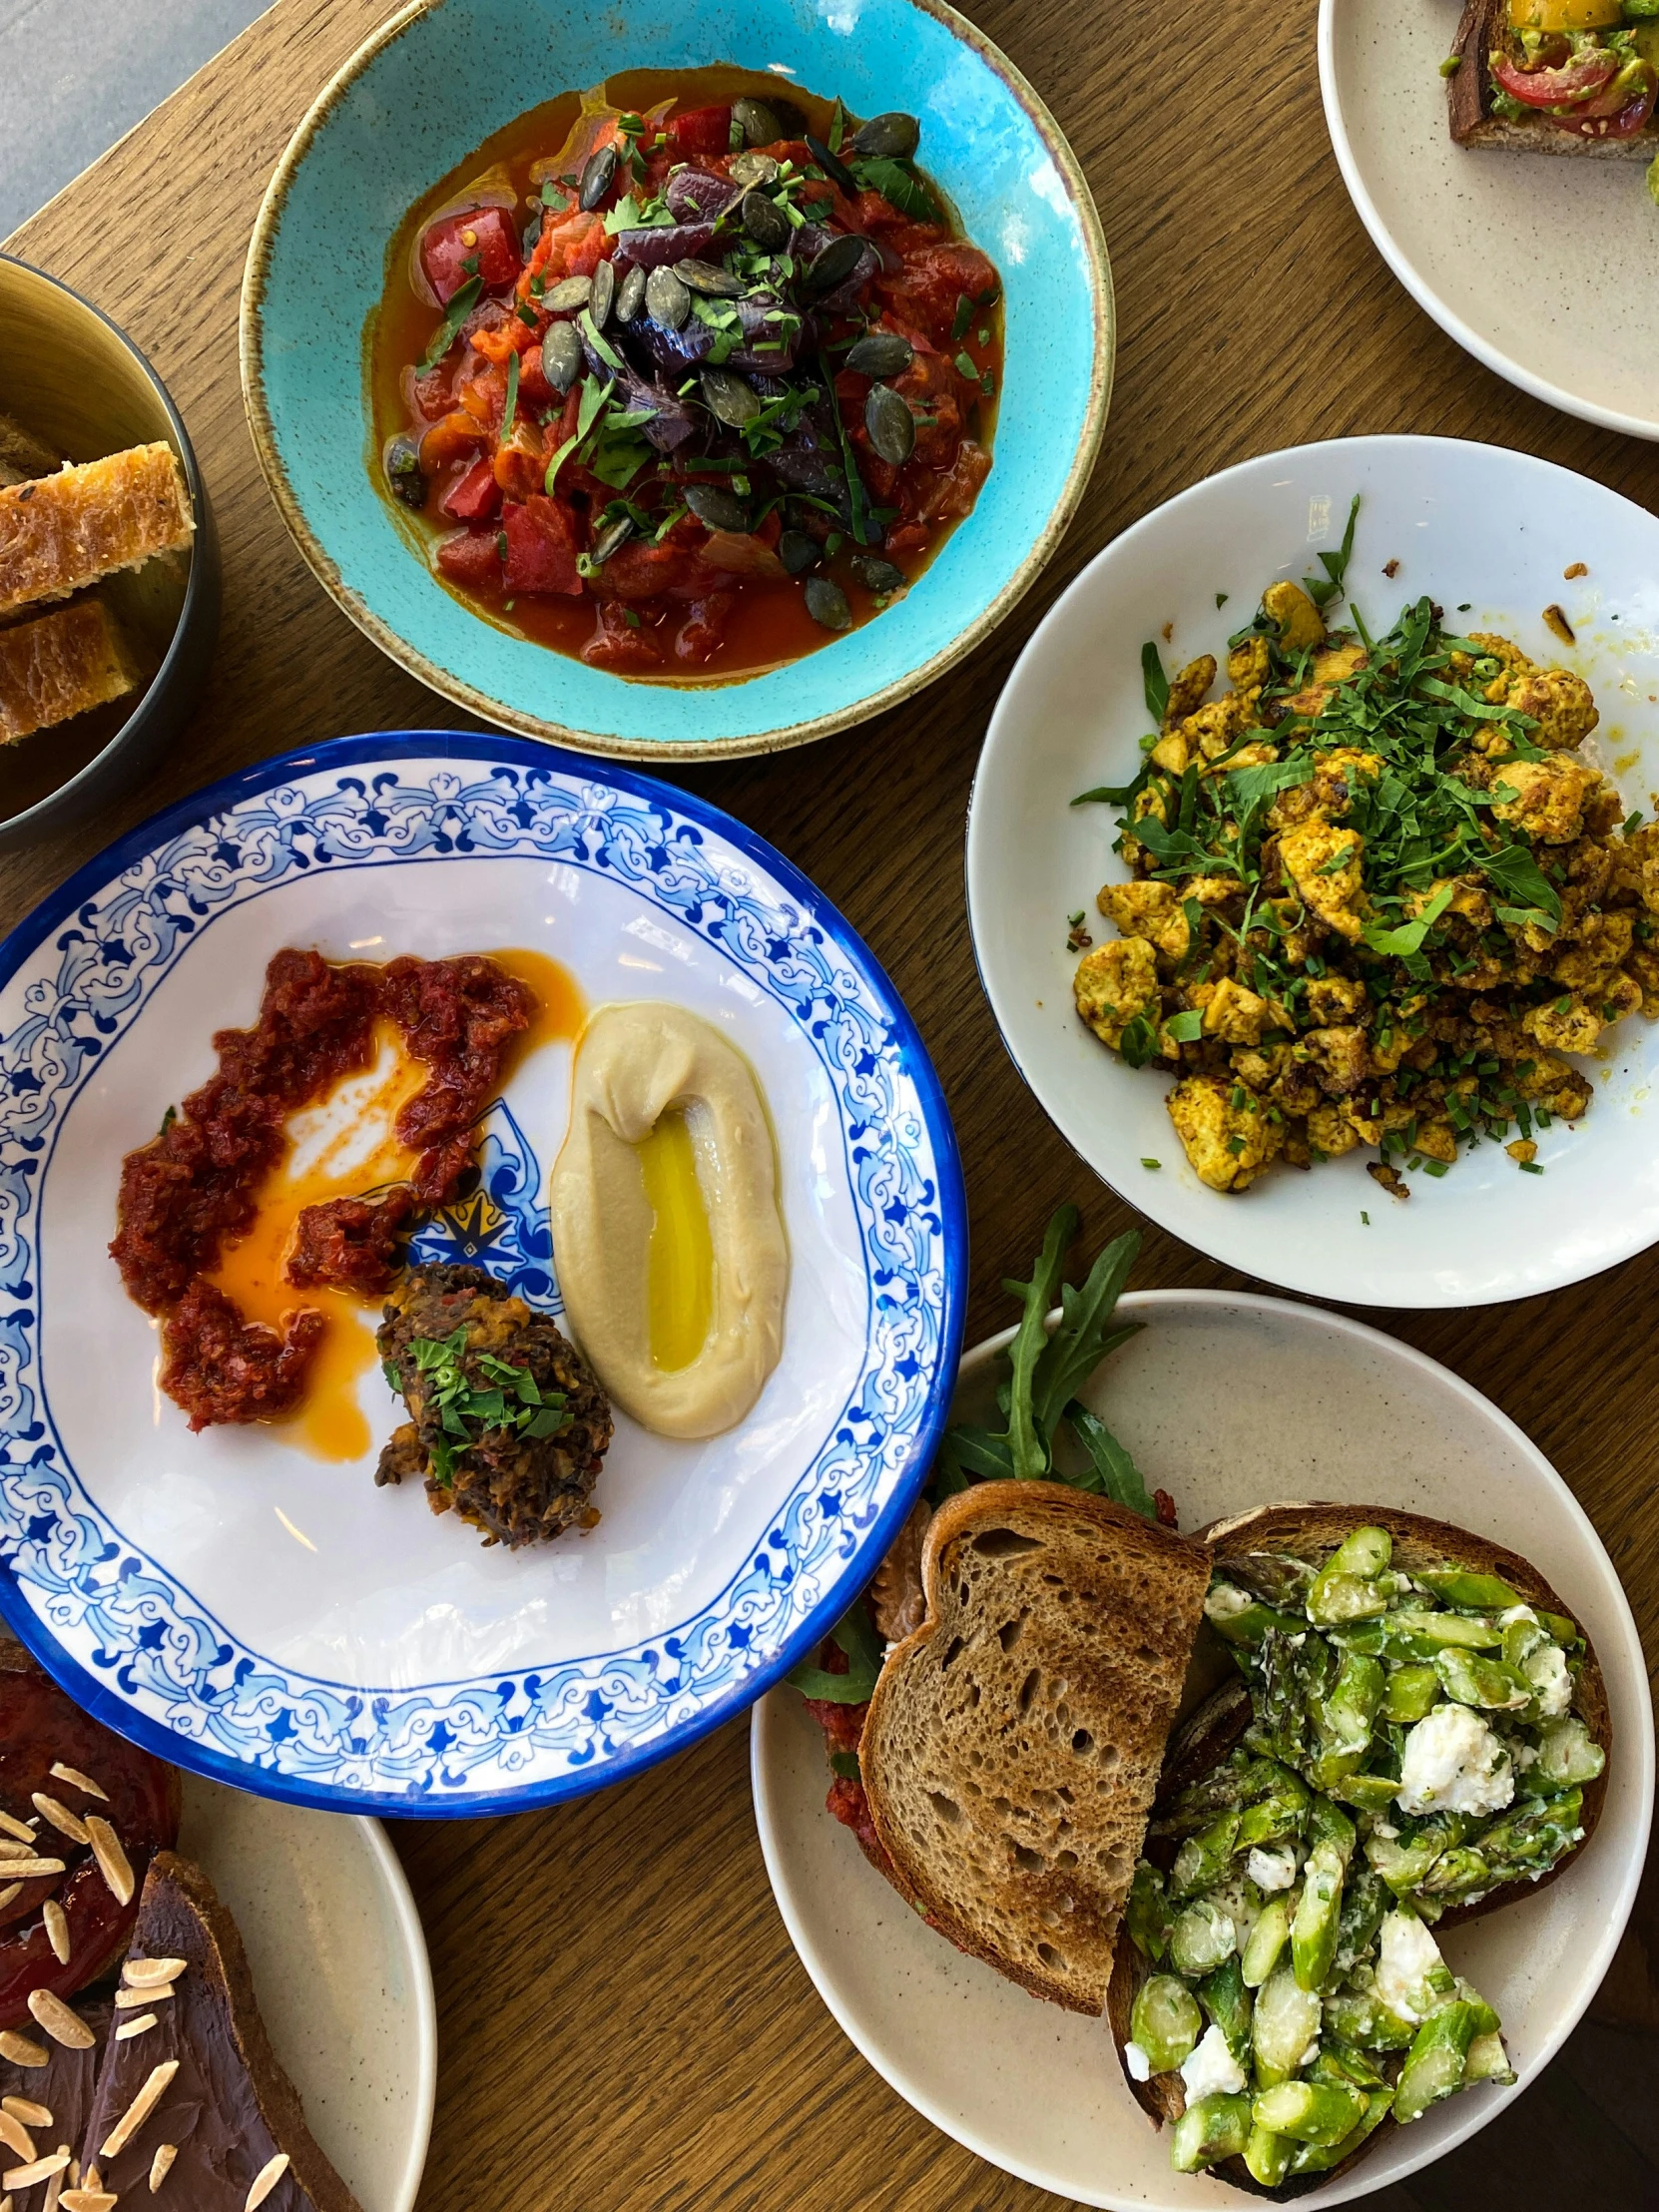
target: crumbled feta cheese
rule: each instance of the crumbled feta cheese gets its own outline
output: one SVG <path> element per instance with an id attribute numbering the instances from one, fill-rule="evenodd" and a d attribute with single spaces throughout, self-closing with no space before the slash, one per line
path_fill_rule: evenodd
<path id="1" fill-rule="evenodd" d="M 1298 2062 L 1298 2070 L 1311 2066 L 1319 2056 L 1321 2047 L 1320 2039 L 1316 2037 L 1303 2052 Z"/>
<path id="2" fill-rule="evenodd" d="M 1189 2106 L 1205 2096 L 1215 2093 L 1237 2094 L 1245 2088 L 1246 2077 L 1219 2026 L 1212 2024 L 1180 2069 Z"/>
<path id="3" fill-rule="evenodd" d="M 1477 1713 L 1462 1704 L 1448 1703 L 1438 1706 L 1407 1732 L 1396 1801 L 1405 1813 L 1417 1816 L 1444 1809 L 1480 1817 L 1509 1806 L 1515 1786 L 1506 1748 Z"/>
<path id="4" fill-rule="evenodd" d="M 1211 1586 L 1205 1598 L 1204 1613 L 1214 1622 L 1234 1617 L 1248 1610 L 1252 1602 L 1250 1594 L 1229 1582 L 1219 1581 Z"/>
<path id="5" fill-rule="evenodd" d="M 1289 1889 L 1297 1877 L 1297 1855 L 1293 1846 L 1282 1843 L 1268 1847 L 1253 1847 L 1249 1853 L 1247 1868 L 1249 1879 L 1265 1892 L 1276 1892 Z"/>
<path id="6" fill-rule="evenodd" d="M 1148 2055 L 1139 2044 L 1131 2040 L 1124 2045 L 1124 2058 L 1127 2069 L 1132 2079 L 1137 2082 L 1145 2082 L 1150 2078 L 1151 2068 Z"/>
<path id="7" fill-rule="evenodd" d="M 1522 1741 L 1516 1741 L 1511 1747 L 1511 1757 L 1513 1765 L 1524 1772 L 1536 1763 L 1539 1755 L 1536 1747 Z"/>
<path id="8" fill-rule="evenodd" d="M 1391 1841 L 1397 1837 L 1399 1832 L 1396 1826 L 1379 1817 L 1373 1824 L 1372 1833 L 1382 1839 Z"/>
<path id="9" fill-rule="evenodd" d="M 1536 1623 L 1537 1617 L 1535 1611 L 1529 1606 L 1522 1602 L 1501 1612 L 1497 1617 L 1497 1626 L 1507 1627 L 1518 1622 Z"/>
<path id="10" fill-rule="evenodd" d="M 1565 1655 L 1559 1646 L 1551 1642 L 1542 1645 L 1522 1663 L 1522 1671 L 1535 1690 L 1540 1715 L 1553 1719 L 1564 1715 L 1570 1707 L 1573 1686 Z"/>
<path id="11" fill-rule="evenodd" d="M 1387 1915 L 1382 1923 L 1379 1956 L 1374 1983 L 1376 1995 L 1386 2008 L 1405 2020 L 1417 2023 L 1426 2015 L 1435 1995 L 1428 1985 L 1428 1976 L 1443 1960 L 1429 1929 L 1412 1915 L 1395 1912 Z"/>

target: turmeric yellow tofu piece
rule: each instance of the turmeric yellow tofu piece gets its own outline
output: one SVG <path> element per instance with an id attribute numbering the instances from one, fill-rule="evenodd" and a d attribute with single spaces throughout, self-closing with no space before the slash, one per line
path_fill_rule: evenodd
<path id="1" fill-rule="evenodd" d="M 1308 670 L 1308 681 L 1303 690 L 1292 696 L 1288 703 L 1294 713 L 1315 720 L 1323 711 L 1336 689 L 1355 675 L 1367 664 L 1367 650 L 1362 644 L 1332 646 L 1316 652 Z"/>
<path id="2" fill-rule="evenodd" d="M 1168 731 L 1192 714 L 1204 703 L 1216 679 L 1218 663 L 1213 655 L 1205 654 L 1186 665 L 1171 682 L 1163 720 L 1163 728 Z"/>
<path id="3" fill-rule="evenodd" d="M 1189 950 L 1190 930 L 1176 886 L 1162 881 L 1135 881 L 1127 883 L 1107 883 L 1097 895 L 1097 907 L 1125 937 L 1144 938 L 1171 961 L 1179 962 Z"/>
<path id="4" fill-rule="evenodd" d="M 1245 1190 L 1282 1149 L 1285 1133 L 1283 1121 L 1271 1119 L 1265 1102 L 1241 1085 L 1200 1073 L 1182 1079 L 1167 1096 L 1167 1110 L 1190 1162 L 1204 1184 L 1222 1193 Z"/>
<path id="5" fill-rule="evenodd" d="M 1323 618 L 1311 599 L 1293 582 L 1283 579 L 1270 586 L 1263 596 L 1262 607 L 1278 626 L 1283 650 L 1293 654 L 1319 647 L 1325 643 L 1327 633 Z"/>
<path id="6" fill-rule="evenodd" d="M 1120 1048 L 1125 1027 L 1140 1013 L 1156 1021 L 1162 1008 L 1154 947 L 1143 937 L 1126 937 L 1100 945 L 1084 955 L 1074 976 L 1074 995 L 1079 1014 L 1101 1041 L 1114 1049 Z"/>
<path id="7" fill-rule="evenodd" d="M 1267 1000 L 1230 977 L 1225 977 L 1213 986 L 1204 986 L 1190 994 L 1196 999 L 1206 992 L 1202 1010 L 1204 1032 L 1232 1045 L 1251 1046 L 1258 1045 L 1269 1022 L 1271 1009 Z"/>
<path id="8" fill-rule="evenodd" d="M 1532 718 L 1537 727 L 1529 734 L 1535 744 L 1550 751 L 1575 747 L 1598 725 L 1599 717 L 1590 688 L 1581 677 L 1561 669 L 1542 670 L 1510 642 L 1491 634 L 1474 634 L 1469 641 L 1482 648 L 1487 657 L 1501 662 L 1500 673 L 1483 687 L 1483 695 L 1489 703 L 1507 705 Z"/>
<path id="9" fill-rule="evenodd" d="M 1582 834 L 1584 804 L 1602 781 L 1598 770 L 1557 753 L 1543 762 L 1513 761 L 1495 771 L 1493 815 L 1527 837 L 1551 843 L 1567 843 Z M 1506 792 L 1514 794 L 1511 798 L 1496 796 Z"/>
<path id="10" fill-rule="evenodd" d="M 1279 849 L 1286 872 L 1307 906 L 1324 924 L 1356 942 L 1363 932 L 1361 857 L 1365 842 L 1357 831 L 1315 819 L 1282 832 Z"/>

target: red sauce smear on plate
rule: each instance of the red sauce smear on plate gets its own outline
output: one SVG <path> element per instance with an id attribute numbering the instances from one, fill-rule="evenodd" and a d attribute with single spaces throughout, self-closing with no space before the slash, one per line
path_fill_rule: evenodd
<path id="1" fill-rule="evenodd" d="M 413 1159 L 407 1179 L 370 1198 L 335 1200 L 299 1212 L 283 1278 L 297 1289 L 340 1289 L 365 1298 L 384 1294 L 396 1269 L 395 1239 L 418 1212 L 448 1204 L 471 1161 L 472 1128 L 500 1078 L 504 1053 L 531 1029 L 538 1003 L 527 985 L 484 956 L 334 965 L 314 951 L 287 948 L 272 958 L 255 1027 L 217 1033 L 218 1070 L 123 1166 L 113 1255 L 133 1300 L 163 1321 L 162 1386 L 189 1414 L 193 1431 L 215 1423 L 280 1420 L 296 1410 L 328 1323 L 321 1311 L 295 1303 L 276 1327 L 247 1319 L 234 1298 L 212 1279 L 225 1251 L 254 1228 L 261 1188 L 286 1154 L 288 1117 L 376 1064 L 378 1029 L 390 1024 L 426 1080 L 396 1111 L 395 1139 Z"/>

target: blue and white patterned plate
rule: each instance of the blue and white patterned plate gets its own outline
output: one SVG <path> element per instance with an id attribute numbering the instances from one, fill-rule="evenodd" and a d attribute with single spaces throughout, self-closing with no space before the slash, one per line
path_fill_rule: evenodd
<path id="1" fill-rule="evenodd" d="M 653 1763 L 744 1707 L 824 1634 L 886 1547 L 917 1489 L 945 1411 L 958 1351 L 966 1222 L 954 1142 L 935 1076 L 908 1015 L 859 939 L 789 862 L 717 810 L 645 779 L 513 739 L 401 732 L 339 741 L 234 777 L 144 826 L 87 866 L 0 948 L 0 1611 L 74 1697 L 114 1727 L 182 1765 L 291 1801 L 363 1812 L 475 1815 L 558 1801 Z M 272 1426 L 188 1433 L 183 1414 L 155 1388 L 155 1325 L 127 1299 L 108 1254 L 120 1161 L 213 1066 L 212 1031 L 253 1019 L 266 960 L 286 943 L 372 958 L 528 945 L 569 967 L 589 1002 L 667 997 L 719 1024 L 757 1068 L 774 1113 L 792 1265 L 784 1358 L 746 1422 L 705 1444 L 658 1439 L 619 1417 L 593 1532 L 510 1556 L 427 1509 L 418 1485 L 377 1491 L 371 1461 L 398 1408 L 376 1372 L 359 1386 L 375 1443 L 359 1464 L 323 1464 Z M 486 1117 L 479 1191 L 421 1233 L 425 1255 L 472 1258 L 551 1312 L 561 1309 L 543 1189 L 568 1110 L 569 1046 L 551 1043 L 525 1058 Z"/>

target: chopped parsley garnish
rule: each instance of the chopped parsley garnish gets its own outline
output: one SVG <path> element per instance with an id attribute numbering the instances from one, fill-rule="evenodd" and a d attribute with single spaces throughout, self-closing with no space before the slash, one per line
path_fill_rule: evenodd
<path id="1" fill-rule="evenodd" d="M 571 1423 L 565 1393 L 555 1390 L 544 1393 L 529 1371 L 484 1352 L 468 1353 L 467 1331 L 463 1326 L 446 1339 L 414 1338 L 407 1348 L 444 1434 L 430 1443 L 429 1456 L 433 1476 L 445 1485 L 452 1480 L 455 1460 L 486 1433 L 504 1432 L 529 1440 L 556 1435 Z M 394 1390 L 402 1387 L 394 1365 L 384 1363 L 385 1378 Z M 481 1383 L 461 1364 L 467 1359 Z"/>

